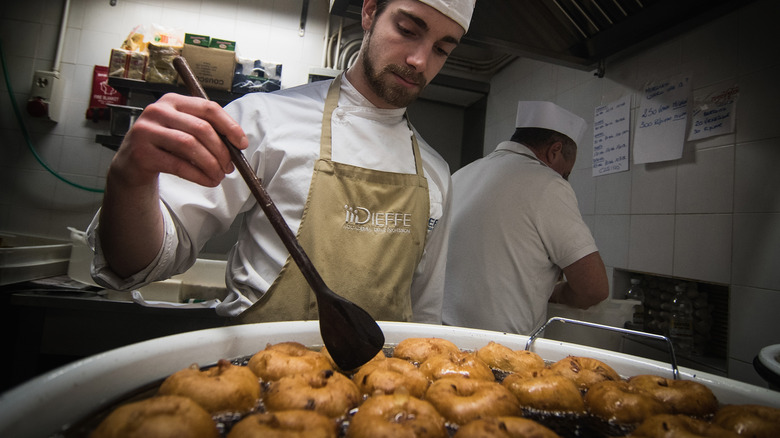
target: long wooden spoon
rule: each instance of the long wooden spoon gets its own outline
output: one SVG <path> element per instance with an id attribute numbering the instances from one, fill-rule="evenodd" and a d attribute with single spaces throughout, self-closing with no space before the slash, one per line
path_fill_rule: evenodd
<path id="1" fill-rule="evenodd" d="M 332 291 L 325 283 L 266 191 L 241 151 L 233 145 L 223 135 L 219 134 L 230 153 L 232 161 L 248 185 L 252 193 L 261 207 L 315 294 L 318 306 L 321 335 L 329 353 L 337 365 L 344 370 L 354 369 L 366 363 L 380 351 L 384 344 L 384 335 L 376 321 L 362 308 Z M 179 56 L 173 60 L 174 66 L 192 95 L 209 100 L 207 95 L 183 57 Z"/>

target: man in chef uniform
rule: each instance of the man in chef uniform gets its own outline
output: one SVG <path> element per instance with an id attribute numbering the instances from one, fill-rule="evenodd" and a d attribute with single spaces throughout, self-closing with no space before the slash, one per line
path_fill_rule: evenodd
<path id="1" fill-rule="evenodd" d="M 443 315 L 444 324 L 524 334 L 528 334 L 545 322 L 547 302 L 563 303 L 578 308 L 587 308 L 606 299 L 609 287 L 604 265 L 591 234 L 580 214 L 575 194 L 567 179 L 575 164 L 577 146 L 587 126 L 582 118 L 550 102 L 522 102 L 518 104 L 515 132 L 510 141 L 500 143 L 492 153 L 458 170 L 453 176 L 453 213 L 450 234 Z M 560 281 L 562 270 L 566 281 Z"/>
<path id="2" fill-rule="evenodd" d="M 376 319 L 440 323 L 448 231 L 451 176 L 446 162 L 417 135 L 406 117 L 406 108 L 439 71 L 467 29 L 476 0 L 365 0 L 362 9 L 363 44 L 355 64 L 334 80 L 313 83 L 272 93 L 252 93 L 221 109 L 215 102 L 169 93 L 145 109 L 126 136 L 109 168 L 103 206 L 88 230 L 96 254 L 91 273 L 97 282 L 112 289 L 131 290 L 190 268 L 207 239 L 226 231 L 237 217 L 243 214 L 237 242 L 228 255 L 226 278 L 228 294 L 215 311 L 240 323 L 318 318 L 315 296 L 238 172 L 233 171 L 228 152 L 216 133 L 221 133 L 241 150 L 328 286 L 365 309 Z"/>

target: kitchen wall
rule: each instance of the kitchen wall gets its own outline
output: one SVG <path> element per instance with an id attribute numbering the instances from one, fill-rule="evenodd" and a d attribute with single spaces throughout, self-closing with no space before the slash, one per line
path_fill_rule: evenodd
<path id="1" fill-rule="evenodd" d="M 55 55 L 64 0 L 31 0 L 22 2 L 2 2 L 0 9 L 0 39 L 13 95 L 20 108 L 34 148 L 47 165 L 67 180 L 89 188 L 103 188 L 106 170 L 114 152 L 95 142 L 96 134 L 108 134 L 109 122 L 94 123 L 85 118 L 91 90 L 92 73 L 94 65 L 107 65 L 111 48 L 118 47 L 135 26 L 156 24 L 179 29 L 189 33 L 203 34 L 236 41 L 239 55 L 283 64 L 282 87 L 307 83 L 309 68 L 321 66 L 328 0 L 310 0 L 305 34 L 299 35 L 302 0 L 117 0 L 113 7 L 108 0 L 71 0 L 62 56 L 61 73 L 65 83 L 63 119 L 58 123 L 30 117 L 24 110 L 35 70 L 51 70 Z M 68 226 L 85 229 L 100 204 L 101 194 L 78 189 L 53 176 L 40 165 L 29 150 L 12 108 L 7 85 L 4 79 L 0 87 L 0 231 L 68 239 Z"/>
<path id="2" fill-rule="evenodd" d="M 493 77 L 486 121 L 485 154 L 512 134 L 517 100 L 551 100 L 592 121 L 594 108 L 629 94 L 637 107 L 637 93 L 645 82 L 690 71 L 697 96 L 725 85 L 740 85 L 736 133 L 685 144 L 683 159 L 669 162 L 632 166 L 629 171 L 595 178 L 591 176 L 592 143 L 588 139 L 580 146 L 577 165 L 571 177 L 586 222 L 590 225 L 611 275 L 614 267 L 726 284 L 731 288 L 729 377 L 761 384 L 750 363 L 761 346 L 780 342 L 780 323 L 774 314 L 780 305 L 780 174 L 774 170 L 780 159 L 780 124 L 773 118 L 780 95 L 780 61 L 773 54 L 780 40 L 775 30 L 780 3 L 770 0 L 759 0 L 740 10 L 669 41 L 608 63 L 603 79 L 586 72 L 521 58 Z M 305 35 L 298 36 L 301 0 L 189 0 L 141 1 L 119 0 L 113 8 L 107 0 L 72 0 L 61 67 L 66 86 L 64 119 L 58 124 L 28 117 L 24 111 L 34 70 L 50 70 L 55 51 L 63 0 L 29 0 L 25 2 L 4 2 L 0 9 L 0 38 L 13 94 L 9 94 L 5 81 L 0 81 L 0 230 L 68 239 L 68 226 L 84 229 L 100 204 L 101 194 L 80 190 L 52 176 L 33 158 L 11 110 L 11 97 L 19 103 L 34 147 L 48 166 L 69 180 L 88 187 L 103 187 L 106 168 L 114 152 L 96 143 L 94 135 L 108 133 L 108 122 L 94 123 L 84 118 L 89 99 L 93 65 L 107 65 L 110 48 L 118 46 L 135 25 L 156 23 L 182 27 L 185 31 L 236 40 L 240 54 L 284 64 L 283 87 L 305 83 L 309 67 L 320 67 L 328 0 L 311 0 Z"/>
<path id="3" fill-rule="evenodd" d="M 776 315 L 780 305 L 780 177 L 777 166 L 780 161 L 780 124 L 777 120 L 777 106 L 780 99 L 780 59 L 773 54 L 780 41 L 776 28 L 780 2 L 768 0 L 754 2 L 738 11 L 665 42 L 607 63 L 605 76 L 520 58 L 493 78 L 488 102 L 485 154 L 512 134 L 517 100 L 551 100 L 593 122 L 594 108 L 632 94 L 632 121 L 635 117 L 643 83 L 684 73 L 692 75 L 695 96 L 736 84 L 740 86 L 735 133 L 684 144 L 682 159 L 660 163 L 632 165 L 629 171 L 592 178 L 592 128 L 578 151 L 577 163 L 570 179 L 585 220 L 593 232 L 611 278 L 614 267 L 730 285 L 730 298 L 728 377 L 763 384 L 751 363 L 762 346 L 780 343 L 780 321 Z M 622 297 L 623 290 L 613 290 L 613 296 Z"/>

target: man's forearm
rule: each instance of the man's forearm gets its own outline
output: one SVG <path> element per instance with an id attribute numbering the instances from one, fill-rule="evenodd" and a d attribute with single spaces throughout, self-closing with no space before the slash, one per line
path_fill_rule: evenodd
<path id="1" fill-rule="evenodd" d="M 120 181 L 109 172 L 100 218 L 99 232 L 102 249 L 107 262 L 111 268 L 118 276 L 126 278 L 144 269 L 156 256 L 162 243 L 164 235 L 163 220 L 159 205 L 158 187 L 156 181 L 150 185 L 130 187 L 122 185 Z"/>

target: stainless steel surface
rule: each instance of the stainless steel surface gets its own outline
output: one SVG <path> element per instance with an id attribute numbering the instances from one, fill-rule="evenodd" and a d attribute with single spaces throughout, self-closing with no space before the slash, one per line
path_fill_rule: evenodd
<path id="1" fill-rule="evenodd" d="M 534 341 L 539 337 L 550 324 L 559 322 L 578 325 L 632 335 L 663 341 L 667 344 L 668 349 L 670 356 L 670 362 L 672 369 L 673 378 L 676 380 L 680 378 L 676 356 L 671 339 L 665 336 L 649 333 L 590 322 L 560 317 L 553 317 L 533 332 L 526 343 L 525 350 L 529 350 Z"/>
<path id="2" fill-rule="evenodd" d="M 730 0 L 477 0 L 470 28 L 460 47 L 453 52 L 448 64 L 489 76 L 517 56 L 538 59 L 589 71 L 593 70 L 610 57 L 628 49 L 666 39 L 750 3 L 750 1 Z M 333 14 L 353 18 L 358 17 L 363 0 L 333 0 L 331 9 Z"/>

